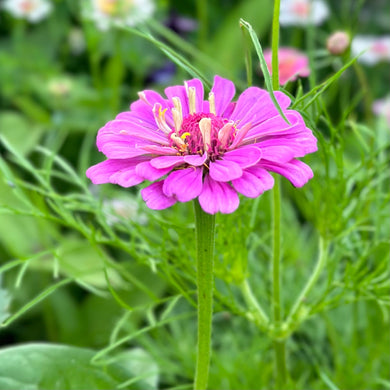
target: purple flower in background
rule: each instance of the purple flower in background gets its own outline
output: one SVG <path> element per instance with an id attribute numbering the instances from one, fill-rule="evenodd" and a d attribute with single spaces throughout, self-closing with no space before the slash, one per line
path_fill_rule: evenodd
<path id="1" fill-rule="evenodd" d="M 317 150 L 316 139 L 298 112 L 287 109 L 291 100 L 282 92 L 275 92 L 275 96 L 290 124 L 286 123 L 275 107 L 268 92 L 256 87 L 250 87 L 241 94 L 236 102 L 232 102 L 235 92 L 234 83 L 216 75 L 208 100 L 204 101 L 204 92 L 201 80 L 195 79 L 185 82 L 184 86 L 173 86 L 165 89 L 166 98 L 149 89 L 138 94 L 140 99 L 130 105 L 130 111 L 121 113 L 98 131 L 97 147 L 108 159 L 89 168 L 87 174 L 94 184 L 111 183 L 129 188 L 146 180 L 154 182 L 141 191 L 142 197 L 150 209 L 164 209 L 178 202 L 186 202 L 197 198 L 203 210 L 208 213 L 230 213 L 236 210 L 239 204 L 238 192 L 253 199 L 273 187 L 274 181 L 269 171 L 283 175 L 296 187 L 302 187 L 313 175 L 309 166 L 296 159 Z"/>

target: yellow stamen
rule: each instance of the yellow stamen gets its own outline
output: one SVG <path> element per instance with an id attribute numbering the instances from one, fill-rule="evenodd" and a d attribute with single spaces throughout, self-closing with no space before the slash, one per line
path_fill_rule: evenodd
<path id="1" fill-rule="evenodd" d="M 156 122 L 157 126 L 158 124 L 159 129 L 168 134 L 173 130 L 167 125 L 165 118 L 165 113 L 167 109 L 162 110 L 160 104 L 156 103 L 153 108 L 153 112 Z"/>
<path id="2" fill-rule="evenodd" d="M 213 92 L 210 92 L 209 95 L 209 99 L 208 97 L 209 103 L 209 110 L 212 114 L 216 115 L 215 100 L 215 96 Z"/>
<path id="3" fill-rule="evenodd" d="M 187 146 L 183 140 L 175 134 L 174 133 L 170 136 L 173 141 L 174 141 L 176 145 L 181 151 L 185 151 L 187 148 Z"/>
<path id="4" fill-rule="evenodd" d="M 182 134 L 180 138 L 182 138 L 184 141 L 186 137 L 192 135 L 188 132 L 186 132 Z"/>

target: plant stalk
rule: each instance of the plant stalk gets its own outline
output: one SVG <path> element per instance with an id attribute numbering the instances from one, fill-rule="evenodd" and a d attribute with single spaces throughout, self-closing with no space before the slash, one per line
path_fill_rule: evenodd
<path id="1" fill-rule="evenodd" d="M 197 199 L 194 202 L 196 233 L 197 253 L 197 279 L 198 301 L 198 333 L 197 356 L 195 377 L 194 384 L 194 390 L 207 390 L 211 352 L 212 315 L 213 311 L 213 260 L 215 240 L 215 215 L 211 215 L 204 212 Z"/>
<path id="2" fill-rule="evenodd" d="M 287 319 L 287 323 L 289 327 L 294 326 L 295 322 L 300 322 L 298 318 L 300 314 L 300 309 L 304 303 L 305 299 L 309 294 L 313 288 L 317 281 L 326 263 L 328 250 L 328 242 L 326 241 L 320 236 L 319 241 L 319 253 L 317 262 L 307 282 L 294 304 Z"/>
<path id="3" fill-rule="evenodd" d="M 276 177 L 273 192 L 273 200 L 272 204 L 273 216 L 273 245 L 272 268 L 272 280 L 273 284 L 272 297 L 272 309 L 274 325 L 277 329 L 281 326 L 282 322 L 281 291 L 280 276 L 280 254 L 281 200 L 279 177 Z M 274 90 L 279 90 L 278 54 L 279 36 L 279 26 L 280 0 L 274 0 L 274 6 L 272 28 L 272 85 Z M 285 340 L 274 340 L 275 363 L 276 385 L 278 390 L 283 389 L 286 383 L 287 377 L 286 353 Z"/>

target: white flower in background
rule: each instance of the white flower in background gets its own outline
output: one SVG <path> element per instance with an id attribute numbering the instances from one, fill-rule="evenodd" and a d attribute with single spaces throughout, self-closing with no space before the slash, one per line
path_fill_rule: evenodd
<path id="1" fill-rule="evenodd" d="M 43 19 L 51 12 L 52 8 L 51 3 L 47 0 L 5 0 L 1 7 L 6 10 L 16 18 L 29 20 L 27 21 L 34 23 L 38 22 Z"/>
<path id="2" fill-rule="evenodd" d="M 381 61 L 390 61 L 390 36 L 372 36 L 356 35 L 352 41 L 351 50 L 354 57 L 360 54 L 364 51 L 364 53 L 359 57 L 358 61 L 367 65 L 374 65 Z"/>
<path id="3" fill-rule="evenodd" d="M 322 0 L 281 0 L 280 7 L 280 25 L 285 26 L 289 26 L 298 25 L 303 26 L 309 24 L 318 25 L 328 18 L 329 14 L 329 9 L 326 3 Z"/>
<path id="4" fill-rule="evenodd" d="M 390 129 L 390 95 L 388 95 L 388 96 L 382 99 L 377 99 L 379 100 L 374 101 L 372 108 L 375 115 L 385 118 L 387 123 Z"/>
<path id="5" fill-rule="evenodd" d="M 114 198 L 103 202 L 103 211 L 107 221 L 108 225 L 113 225 L 116 223 L 120 222 L 121 219 L 125 219 L 130 220 L 137 223 L 141 225 L 145 225 L 148 220 L 147 215 L 139 211 L 139 205 L 137 201 L 129 197 L 124 198 Z"/>
<path id="6" fill-rule="evenodd" d="M 86 45 L 85 37 L 83 31 L 79 28 L 75 27 L 70 30 L 68 37 L 68 43 L 72 54 L 77 56 L 84 52 Z"/>
<path id="7" fill-rule="evenodd" d="M 85 16 L 95 21 L 96 24 L 99 29 L 104 30 L 108 29 L 112 24 L 119 25 L 134 26 L 144 21 L 150 17 L 154 10 L 154 2 L 151 0 L 91 0 L 90 8 L 85 11 Z"/>

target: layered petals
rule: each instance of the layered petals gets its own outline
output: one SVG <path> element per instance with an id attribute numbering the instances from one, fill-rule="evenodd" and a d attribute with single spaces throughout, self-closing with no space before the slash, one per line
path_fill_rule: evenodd
<path id="1" fill-rule="evenodd" d="M 225 161 L 233 162 L 239 165 L 242 169 L 247 168 L 253 166 L 259 162 L 262 157 L 262 151 L 260 148 L 253 146 L 244 146 L 237 149 L 228 152 L 224 154 L 223 159 Z"/>
<path id="2" fill-rule="evenodd" d="M 100 184 L 109 183 L 118 184 L 118 175 L 121 173 L 125 173 L 129 171 L 134 172 L 136 165 L 146 160 L 143 159 L 137 158 L 139 159 L 112 159 L 106 160 L 91 167 L 86 171 L 86 176 L 91 180 L 93 184 Z M 137 177 L 135 177 L 135 181 L 138 181 L 137 183 L 132 185 L 138 184 L 144 180 L 142 178 L 139 182 Z"/>
<path id="3" fill-rule="evenodd" d="M 285 177 L 296 187 L 301 187 L 307 183 L 313 176 L 313 173 L 310 167 L 304 163 L 298 160 L 292 160 L 289 162 L 284 164 L 280 164 L 275 162 L 266 161 L 262 160 L 261 167 L 265 169 L 279 174 Z"/>
<path id="4" fill-rule="evenodd" d="M 227 183 L 219 182 L 215 181 L 207 175 L 204 180 L 202 192 L 199 196 L 199 202 L 201 206 L 204 211 L 210 214 L 214 214 L 218 212 L 225 213 L 225 214 L 234 212 L 238 207 L 239 203 L 239 199 L 236 191 Z"/>
<path id="5" fill-rule="evenodd" d="M 224 79 L 218 76 L 215 76 L 214 81 L 213 88 L 212 86 L 211 92 L 214 96 L 216 115 L 220 116 L 224 116 L 229 108 L 231 104 L 231 100 L 232 100 L 235 94 L 235 88 L 234 83 L 229 80 Z"/>
<path id="6" fill-rule="evenodd" d="M 214 162 L 210 162 L 209 171 L 210 176 L 213 180 L 221 182 L 227 182 L 239 178 L 242 174 L 242 170 L 239 164 L 235 162 L 226 160 L 218 160 Z"/>
<path id="7" fill-rule="evenodd" d="M 204 87 L 199 79 L 188 80 L 181 86 L 173 86 L 165 89 L 165 97 L 153 91 L 147 90 L 139 94 L 140 99 L 130 105 L 130 111 L 121 113 L 99 130 L 97 137 L 97 147 L 108 159 L 87 169 L 87 175 L 94 184 L 111 183 L 128 188 L 146 180 L 152 183 L 140 192 L 148 208 L 158 210 L 168 208 L 177 202 L 187 202 L 197 198 L 203 210 L 208 213 L 230 213 L 236 210 L 239 204 L 238 193 L 253 199 L 274 186 L 273 172 L 284 176 L 296 187 L 302 187 L 314 174 L 309 167 L 297 159 L 317 150 L 317 141 L 311 130 L 307 128 L 301 115 L 297 111 L 287 109 L 290 103 L 290 98 L 278 90 L 274 94 L 288 122 L 283 119 L 267 91 L 251 86 L 239 96 L 237 102 L 233 102 L 235 87 L 231 81 L 216 76 L 208 100 L 204 100 Z"/>
<path id="8" fill-rule="evenodd" d="M 141 195 L 146 204 L 150 209 L 159 210 L 165 209 L 174 205 L 177 201 L 175 198 L 166 196 L 163 191 L 163 187 L 164 181 L 160 181 L 154 183 L 147 187 L 141 190 Z"/>
<path id="9" fill-rule="evenodd" d="M 163 187 L 163 191 L 165 195 L 176 198 L 179 202 L 186 202 L 194 199 L 200 195 L 203 186 L 202 181 L 202 175 L 203 171 L 202 168 L 195 168 L 191 167 L 186 169 L 174 171 L 165 179 Z"/>

